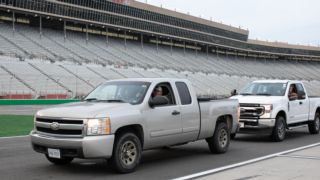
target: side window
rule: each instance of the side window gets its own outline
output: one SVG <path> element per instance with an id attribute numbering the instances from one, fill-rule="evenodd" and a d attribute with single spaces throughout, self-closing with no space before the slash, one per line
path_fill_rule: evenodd
<path id="1" fill-rule="evenodd" d="M 298 99 L 305 99 L 305 91 L 302 85 L 303 84 L 296 84 L 298 95 Z"/>
<path id="2" fill-rule="evenodd" d="M 168 106 L 176 105 L 175 97 L 171 86 L 170 83 L 161 83 L 159 84 L 154 88 L 152 93 L 151 98 L 154 98 L 156 96 L 166 96 L 164 97 L 168 98 L 169 102 Z"/>
<path id="3" fill-rule="evenodd" d="M 187 86 L 184 82 L 176 82 L 176 85 L 178 90 L 182 105 L 186 105 L 191 104 L 192 101 L 191 96 L 189 90 Z"/>

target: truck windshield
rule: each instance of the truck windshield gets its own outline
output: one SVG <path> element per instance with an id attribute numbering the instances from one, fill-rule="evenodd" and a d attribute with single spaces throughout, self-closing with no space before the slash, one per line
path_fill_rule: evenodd
<path id="1" fill-rule="evenodd" d="M 249 95 L 260 96 L 284 96 L 287 87 L 287 83 L 252 83 L 247 86 L 241 91 L 240 95 L 244 95 L 251 96 Z"/>
<path id="2" fill-rule="evenodd" d="M 129 103 L 133 105 L 140 104 L 141 104 L 150 85 L 150 83 L 146 82 L 121 81 L 117 81 L 119 82 L 110 82 L 103 84 L 99 86 L 88 95 L 84 100 L 85 101 L 105 102 L 112 103 Z"/>

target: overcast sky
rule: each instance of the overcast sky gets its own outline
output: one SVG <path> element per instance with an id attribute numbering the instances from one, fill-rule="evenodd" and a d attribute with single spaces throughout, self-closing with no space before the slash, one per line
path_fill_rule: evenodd
<path id="1" fill-rule="evenodd" d="M 201 17 L 209 20 L 211 16 L 214 21 L 216 21 L 238 27 L 240 26 L 245 29 L 249 29 L 249 39 L 256 39 L 272 41 L 288 42 L 292 44 L 299 44 L 319 46 L 320 42 L 320 0 L 147 0 L 148 3 L 170 9 L 185 13 L 189 12 L 191 15 Z M 142 2 L 146 2 L 146 0 L 137 0 Z"/>

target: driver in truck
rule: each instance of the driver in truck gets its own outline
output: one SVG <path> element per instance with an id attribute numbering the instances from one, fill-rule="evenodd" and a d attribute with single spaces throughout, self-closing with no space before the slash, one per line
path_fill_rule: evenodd
<path id="1" fill-rule="evenodd" d="M 161 86 L 159 86 L 155 88 L 153 92 L 153 97 L 162 96 L 163 96 L 163 91 Z"/>
<path id="2" fill-rule="evenodd" d="M 289 99 L 293 99 L 296 98 L 294 99 L 298 98 L 297 90 L 295 85 L 293 84 L 291 84 L 290 87 L 288 97 L 289 95 Z"/>

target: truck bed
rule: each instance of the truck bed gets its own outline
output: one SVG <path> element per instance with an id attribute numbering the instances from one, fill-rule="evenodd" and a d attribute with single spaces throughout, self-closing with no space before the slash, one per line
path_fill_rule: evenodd
<path id="1" fill-rule="evenodd" d="M 199 101 L 199 105 L 201 118 L 201 131 L 199 136 L 200 140 L 201 138 L 210 136 L 210 134 L 212 135 L 215 129 L 216 120 L 221 116 L 227 114 L 231 116 L 233 120 L 232 131 L 231 133 L 235 133 L 237 129 L 237 114 L 238 100 L 228 99 L 222 99 L 220 100 L 211 100 Z"/>

